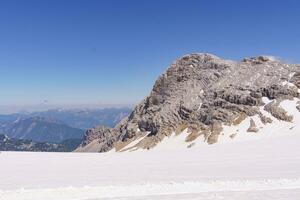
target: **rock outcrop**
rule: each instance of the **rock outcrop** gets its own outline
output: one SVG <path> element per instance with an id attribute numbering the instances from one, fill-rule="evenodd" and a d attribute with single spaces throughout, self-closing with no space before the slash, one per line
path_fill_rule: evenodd
<path id="1" fill-rule="evenodd" d="M 248 129 L 247 128 L 247 132 L 258 132 L 259 130 L 256 125 L 254 120 L 251 118 L 250 121 L 250 125 Z"/>
<path id="2" fill-rule="evenodd" d="M 203 135 L 207 143 L 212 144 L 218 142 L 218 138 L 223 129 L 223 125 L 227 125 L 238 124 L 246 118 L 256 115 L 259 115 L 264 123 L 270 123 L 273 121 L 261 113 L 259 107 L 264 105 L 262 98 L 265 97 L 275 102 L 267 106 L 265 110 L 280 120 L 291 121 L 292 117 L 288 115 L 279 105 L 277 102 L 287 99 L 291 99 L 299 96 L 298 89 L 300 86 L 300 69 L 298 65 L 294 64 L 288 64 L 267 56 L 262 56 L 244 59 L 240 62 L 225 60 L 210 54 L 191 54 L 182 57 L 173 63 L 157 80 L 149 96 L 144 99 L 124 121 L 120 122 L 114 129 L 102 127 L 90 129 L 84 136 L 84 140 L 77 151 L 87 151 L 86 147 L 93 143 L 94 147 L 92 151 L 105 152 L 117 147 L 125 146 L 135 140 L 142 138 L 134 147 L 147 149 L 152 148 L 165 137 L 174 133 L 178 134 L 184 130 L 188 130 L 192 135 L 185 140 L 191 141 L 195 140 L 198 136 Z M 255 132 L 252 125 L 251 131 Z"/>

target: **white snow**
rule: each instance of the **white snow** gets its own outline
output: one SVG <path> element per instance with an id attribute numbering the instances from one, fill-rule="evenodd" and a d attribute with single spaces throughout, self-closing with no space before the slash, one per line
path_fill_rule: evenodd
<path id="1" fill-rule="evenodd" d="M 253 195 L 260 199 L 283 197 L 279 199 L 298 199 L 300 192 L 300 134 L 289 134 L 289 135 L 271 138 L 262 138 L 258 140 L 242 141 L 217 145 L 203 145 L 198 148 L 171 150 L 140 151 L 134 152 L 100 154 L 84 153 L 50 153 L 4 152 L 0 154 L 0 200 L 32 200 L 41 199 L 45 200 L 86 199 L 106 199 L 110 197 L 114 199 L 150 199 L 156 197 L 160 199 L 189 199 L 213 199 L 214 195 L 224 199 L 231 199 L 243 197 L 243 199 L 253 199 Z M 291 193 L 295 194 L 295 198 L 289 195 Z"/>
<path id="2" fill-rule="evenodd" d="M 269 113 L 265 111 L 263 105 L 260 109 L 261 113 L 266 116 L 272 119 L 272 123 L 267 124 L 263 124 L 260 119 L 258 115 L 251 117 L 248 117 L 237 126 L 223 126 L 224 130 L 222 136 L 221 134 L 220 143 L 229 142 L 236 142 L 242 140 L 257 140 L 263 138 L 287 136 L 300 133 L 300 113 L 296 107 L 299 100 L 295 98 L 292 100 L 285 100 L 280 103 L 280 106 L 288 112 L 288 114 L 293 116 L 293 122 L 288 122 L 279 120 L 274 117 Z M 250 125 L 250 119 L 252 118 L 259 129 L 258 133 L 246 132 Z M 263 98 L 264 103 L 267 104 L 272 101 L 265 98 Z M 236 136 L 232 140 L 228 135 L 235 134 L 236 132 Z"/>
<path id="3" fill-rule="evenodd" d="M 136 145 L 146 137 L 148 133 L 147 134 L 133 141 L 123 148 L 123 150 L 128 149 L 130 149 L 127 151 L 134 151 L 138 149 L 138 148 L 134 146 Z M 117 150 L 113 149 L 109 152 L 117 152 L 115 151 Z"/>
<path id="4" fill-rule="evenodd" d="M 277 180 L 264 180 L 256 181 L 258 180 L 236 181 L 214 181 L 192 182 L 153 184 L 126 185 L 124 186 L 97 186 L 91 187 L 87 186 L 83 187 L 73 187 L 50 189 L 26 190 L 22 189 L 17 191 L 10 191 L 2 192 L 3 197 L 7 196 L 10 199 L 20 199 L 24 200 L 39 199 L 47 200 L 56 199 L 67 199 L 71 200 L 78 199 L 108 199 L 106 198 L 115 199 L 130 199 L 138 197 L 143 199 L 146 197 L 158 198 L 160 196 L 173 196 L 173 199 L 177 199 L 172 195 L 179 195 L 186 196 L 192 194 L 196 196 L 195 194 L 202 195 L 206 198 L 208 193 L 214 193 L 216 194 L 224 192 L 245 192 L 243 193 L 261 192 L 261 198 L 264 191 L 288 190 L 286 192 L 293 190 L 300 194 L 299 186 L 300 182 L 300 179 L 281 179 Z M 22 196 L 22 198 L 18 197 Z"/>
<path id="5" fill-rule="evenodd" d="M 224 127 L 224 134 L 220 139 L 220 143 L 213 145 L 207 145 L 202 137 L 197 138 L 193 147 L 187 148 L 190 143 L 186 143 L 187 130 L 177 136 L 174 134 L 164 140 L 154 149 L 120 153 L 111 152 L 103 154 L 94 153 L 45 153 L 23 152 L 0 152 L 0 200 L 102 200 L 106 199 L 137 200 L 168 199 L 197 200 L 217 199 L 228 200 L 236 199 L 248 200 L 252 199 L 293 200 L 300 200 L 300 113 L 296 108 L 298 98 L 291 101 L 283 101 L 280 105 L 295 117 L 292 123 L 277 120 L 261 108 L 262 112 L 273 119 L 272 124 L 263 125 L 257 115 L 252 117 L 260 130 L 256 133 L 246 133 L 250 123 L 250 117 L 243 121 L 240 125 Z M 239 132 L 234 139 L 227 137 L 234 132 Z M 130 146 L 137 144 L 131 142 Z"/>

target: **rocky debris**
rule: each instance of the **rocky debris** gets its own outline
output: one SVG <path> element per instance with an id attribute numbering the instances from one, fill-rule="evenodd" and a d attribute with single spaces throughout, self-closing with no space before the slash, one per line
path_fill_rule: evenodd
<path id="1" fill-rule="evenodd" d="M 85 146 L 89 144 L 94 141 L 98 141 L 97 142 L 99 145 L 99 151 L 105 151 L 103 152 L 110 150 L 112 145 L 117 141 L 117 136 L 114 130 L 105 126 L 99 126 L 90 129 L 86 131 L 83 138 L 83 142 L 79 145 L 81 146 Z M 81 151 L 80 147 L 79 149 L 78 147 L 77 151 Z"/>
<path id="2" fill-rule="evenodd" d="M 300 72 L 295 72 L 291 78 L 291 82 L 296 86 L 299 88 L 300 88 Z"/>
<path id="3" fill-rule="evenodd" d="M 298 89 L 300 81 L 300 67 L 297 65 L 284 63 L 271 57 L 261 56 L 244 59 L 240 62 L 225 60 L 213 55 L 212 54 L 189 54 L 177 60 L 157 79 L 149 96 L 144 99 L 133 111 L 126 119 L 121 122 L 113 129 L 107 129 L 97 128 L 90 130 L 86 139 L 79 147 L 85 152 L 85 146 L 93 140 L 99 141 L 100 152 L 108 151 L 117 145 L 120 146 L 143 136 L 147 136 L 138 143 L 137 147 L 147 149 L 152 148 L 163 139 L 174 133 L 179 134 L 186 129 L 193 129 L 193 132 L 198 132 L 204 131 L 204 135 L 207 143 L 212 144 L 218 141 L 218 138 L 222 131 L 222 125 L 237 125 L 247 118 L 256 115 L 260 115 L 259 107 L 264 106 L 262 96 L 272 100 L 279 100 L 291 99 L 295 97 L 299 97 Z M 265 110 L 280 120 L 291 121 L 293 117 L 288 115 L 278 104 L 265 105 Z M 261 116 L 262 121 L 266 123 L 272 122 L 269 118 Z M 282 84 L 286 82 L 291 84 Z"/>
<path id="4" fill-rule="evenodd" d="M 236 126 L 238 125 L 244 120 L 248 117 L 245 113 L 241 113 L 237 118 L 233 120 L 232 124 Z"/>
<path id="5" fill-rule="evenodd" d="M 212 123 L 211 129 L 211 133 L 207 139 L 207 143 L 210 144 L 216 143 L 218 140 L 218 138 L 222 131 L 223 130 L 221 122 L 217 121 L 216 121 Z"/>
<path id="6" fill-rule="evenodd" d="M 185 142 L 191 142 L 198 138 L 201 134 L 200 132 L 193 132 L 191 133 L 186 137 Z"/>
<path id="7" fill-rule="evenodd" d="M 298 101 L 297 104 L 296 108 L 297 108 L 300 113 L 300 101 Z"/>
<path id="8" fill-rule="evenodd" d="M 250 125 L 248 129 L 247 128 L 247 132 L 258 132 L 259 130 L 256 125 L 254 120 L 251 118 L 250 121 Z"/>
<path id="9" fill-rule="evenodd" d="M 263 124 L 272 123 L 272 119 L 271 118 L 266 116 L 261 113 L 259 113 L 259 115 L 260 119 Z"/>
<path id="10" fill-rule="evenodd" d="M 235 134 L 231 134 L 229 137 L 232 139 L 234 139 L 236 137 L 237 133 L 233 133 Z"/>
<path id="11" fill-rule="evenodd" d="M 104 138 L 106 134 L 107 135 L 110 135 L 111 133 L 111 129 L 107 127 L 103 126 L 97 126 L 99 127 L 95 127 L 87 130 L 84 135 L 83 139 L 83 143 L 82 143 L 84 146 L 95 140 L 100 138 Z"/>
<path id="12" fill-rule="evenodd" d="M 187 148 L 190 148 L 194 146 L 195 144 L 196 143 L 192 143 L 188 145 Z"/>
<path id="13" fill-rule="evenodd" d="M 259 57 L 245 58 L 241 61 L 243 62 L 251 64 L 264 64 L 265 62 L 277 60 L 273 57 L 267 56 L 257 56 Z"/>
<path id="14" fill-rule="evenodd" d="M 293 120 L 293 116 L 289 115 L 288 114 L 286 110 L 285 110 L 279 105 L 281 101 L 279 100 L 277 101 L 273 101 L 268 104 L 264 107 L 265 110 L 272 114 L 272 116 L 273 116 L 278 119 L 281 120 L 285 121 L 290 122 Z"/>

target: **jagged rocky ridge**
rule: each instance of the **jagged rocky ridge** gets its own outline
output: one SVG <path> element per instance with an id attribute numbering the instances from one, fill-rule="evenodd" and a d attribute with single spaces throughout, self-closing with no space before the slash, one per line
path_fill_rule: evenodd
<path id="1" fill-rule="evenodd" d="M 271 119 L 260 112 L 259 107 L 264 105 L 262 98 L 265 97 L 273 101 L 265 106 L 265 110 L 278 119 L 286 121 L 291 121 L 293 117 L 288 114 L 279 104 L 282 100 L 299 97 L 298 89 L 300 86 L 300 69 L 299 65 L 293 64 L 287 64 L 272 57 L 262 56 L 244 59 L 240 62 L 225 60 L 210 54 L 191 54 L 183 57 L 174 62 L 157 80 L 149 96 L 142 101 L 134 110 L 131 115 L 123 120 L 113 129 L 101 126 L 90 129 L 85 133 L 84 140 L 76 151 L 88 151 L 105 152 L 114 148 L 118 151 L 123 150 L 126 145 L 135 140 L 142 138 L 134 147 L 148 149 L 153 147 L 157 144 L 165 137 L 173 133 L 180 134 L 185 128 L 190 133 L 186 139 L 187 141 L 191 141 L 201 135 L 205 135 L 205 141 L 210 144 L 218 142 L 218 138 L 222 131 L 224 125 L 238 124 L 249 116 L 259 115 L 263 123 L 272 123 Z M 257 128 L 252 120 L 248 132 L 257 132 Z"/>

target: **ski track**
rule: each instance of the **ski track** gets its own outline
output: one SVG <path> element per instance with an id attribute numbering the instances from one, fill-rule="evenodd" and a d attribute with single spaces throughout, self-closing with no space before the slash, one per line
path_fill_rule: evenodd
<path id="1" fill-rule="evenodd" d="M 4 191 L 0 192 L 0 199 L 13 199 L 11 200 L 20 199 L 24 200 L 39 199 L 47 200 L 56 199 L 73 200 L 80 199 L 89 200 L 96 199 L 133 199 L 131 198 L 140 199 L 156 198 L 171 199 L 176 195 L 186 198 L 190 197 L 199 199 L 200 198 L 222 196 L 226 197 L 226 195 L 230 197 L 230 193 L 237 195 L 240 194 L 246 195 L 255 193 L 261 196 L 266 192 L 274 196 L 273 191 L 276 191 L 277 194 L 285 196 L 293 191 L 297 194 L 300 194 L 299 184 L 300 186 L 300 179 L 277 179 L 275 180 L 251 180 L 229 181 L 216 181 L 192 182 L 153 184 L 146 184 L 119 186 L 109 186 L 95 187 L 86 186 L 78 188 L 74 187 L 47 189 L 30 189 L 28 190 L 24 189 L 9 191 Z"/>

